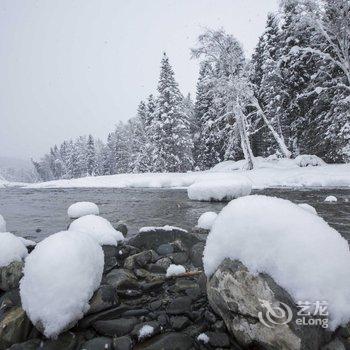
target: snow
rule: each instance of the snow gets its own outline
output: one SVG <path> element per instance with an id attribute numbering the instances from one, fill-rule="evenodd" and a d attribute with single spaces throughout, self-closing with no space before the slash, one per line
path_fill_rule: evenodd
<path id="1" fill-rule="evenodd" d="M 197 227 L 205 229 L 210 230 L 217 216 L 217 213 L 213 212 L 205 212 L 200 216 L 198 220 Z"/>
<path id="2" fill-rule="evenodd" d="M 152 335 L 154 331 L 154 327 L 149 325 L 144 325 L 139 331 L 138 339 L 140 340 L 148 337 Z"/>
<path id="3" fill-rule="evenodd" d="M 0 267 L 4 267 L 15 261 L 20 261 L 27 256 L 28 252 L 25 246 L 21 240 L 13 234 L 9 232 L 0 232 Z"/>
<path id="4" fill-rule="evenodd" d="M 312 206 L 306 203 L 301 203 L 299 204 L 298 205 L 298 206 L 311 213 L 317 215 L 317 213 L 316 209 Z"/>
<path id="5" fill-rule="evenodd" d="M 287 200 L 271 197 L 253 195 L 240 198 L 232 201 L 220 212 L 207 238 L 203 260 L 206 275 L 211 276 L 224 258 L 238 259 L 253 273 L 263 272 L 268 274 L 293 297 L 295 301 L 308 301 L 313 302 L 327 300 L 328 306 L 330 325 L 333 330 L 340 324 L 344 324 L 350 320 L 350 305 L 348 301 L 350 297 L 350 253 L 348 243 L 336 230 L 332 228 L 320 217 L 309 212 Z"/>
<path id="6" fill-rule="evenodd" d="M 153 232 L 158 230 L 171 231 L 176 230 L 184 232 L 189 232 L 186 230 L 175 226 L 165 225 L 166 226 L 155 227 L 151 226 L 147 227 L 143 227 L 138 231 L 141 232 Z"/>
<path id="7" fill-rule="evenodd" d="M 27 239 L 23 237 L 18 237 L 26 247 L 33 246 L 37 245 L 36 244 L 36 242 L 32 240 Z"/>
<path id="8" fill-rule="evenodd" d="M 89 301 L 95 290 L 100 286 L 104 264 L 104 257 L 102 249 L 93 238 L 80 232 L 68 231 L 63 231 L 52 235 L 39 243 L 25 261 L 24 275 L 20 283 L 20 294 L 23 307 L 33 324 L 42 323 L 44 335 L 48 337 L 55 337 L 67 327 L 82 318 L 89 308 Z"/>
<path id="9" fill-rule="evenodd" d="M 324 201 L 327 202 L 337 202 L 337 198 L 335 196 L 331 195 L 332 196 L 327 196 Z"/>
<path id="10" fill-rule="evenodd" d="M 326 163 L 320 158 L 314 155 L 298 155 L 294 160 L 296 164 L 300 167 L 317 166 L 324 166 Z"/>
<path id="11" fill-rule="evenodd" d="M 180 275 L 185 273 L 186 271 L 185 267 L 181 265 L 171 264 L 167 269 L 166 273 L 166 277 L 168 277 Z"/>
<path id="12" fill-rule="evenodd" d="M 250 181 L 246 178 L 242 176 L 235 176 L 228 179 L 221 179 L 218 181 L 213 180 L 207 181 L 202 181 L 196 182 L 190 186 L 189 186 L 187 190 L 188 196 L 191 200 L 208 201 L 218 201 L 229 200 L 243 196 L 249 195 L 252 189 L 252 185 Z"/>
<path id="13" fill-rule="evenodd" d="M 209 338 L 207 334 L 203 333 L 202 333 L 198 335 L 197 340 L 200 341 L 201 341 L 206 344 L 209 342 Z"/>
<path id="14" fill-rule="evenodd" d="M 0 213 L 0 232 L 6 232 L 6 222 L 2 215 Z"/>
<path id="15" fill-rule="evenodd" d="M 76 219 L 86 215 L 90 215 L 91 214 L 95 215 L 99 215 L 99 210 L 98 206 L 94 203 L 90 202 L 79 202 L 72 204 L 68 209 L 68 217 L 72 219 Z"/>
<path id="16" fill-rule="evenodd" d="M 118 242 L 124 240 L 124 237 L 122 233 L 114 229 L 114 228 L 110 222 L 104 218 L 94 215 L 87 215 L 79 218 L 75 220 L 71 223 L 69 227 L 69 231 L 83 232 L 90 235 L 92 237 L 101 245 L 113 245 L 117 246 Z"/>
<path id="17" fill-rule="evenodd" d="M 255 169 L 248 171 L 242 169 L 246 163 L 244 160 L 236 161 L 227 161 L 219 163 L 209 171 L 202 171 L 182 173 L 153 173 L 131 174 L 121 174 L 105 176 L 87 177 L 65 180 L 58 180 L 47 182 L 31 184 L 27 184 L 25 188 L 79 188 L 83 187 L 90 188 L 186 188 L 196 182 L 205 181 L 228 181 L 238 176 L 247 178 L 252 184 L 252 189 L 258 189 L 280 187 L 344 187 L 350 187 L 350 164 L 325 164 L 322 166 L 315 166 L 301 167 L 296 163 L 295 159 L 291 159 L 272 157 L 267 158 L 257 157 L 254 159 Z"/>

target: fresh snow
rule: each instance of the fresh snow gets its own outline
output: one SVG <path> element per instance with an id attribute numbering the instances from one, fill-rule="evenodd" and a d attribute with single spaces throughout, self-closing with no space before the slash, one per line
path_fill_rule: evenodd
<path id="1" fill-rule="evenodd" d="M 336 197 L 331 195 L 332 196 L 327 196 L 324 201 L 327 202 L 337 202 L 337 198 Z"/>
<path id="2" fill-rule="evenodd" d="M 2 215 L 0 213 L 0 232 L 6 232 L 6 222 Z"/>
<path id="3" fill-rule="evenodd" d="M 175 226 L 165 225 L 166 226 L 154 227 L 153 226 L 147 227 L 143 227 L 138 231 L 141 232 L 153 232 L 158 230 L 171 231 L 176 230 L 184 232 L 189 232 L 186 230 Z"/>
<path id="4" fill-rule="evenodd" d="M 210 230 L 218 214 L 214 212 L 205 212 L 200 216 L 198 220 L 197 227 L 205 229 Z"/>
<path id="5" fill-rule="evenodd" d="M 242 176 L 236 176 L 226 179 L 221 179 L 206 181 L 202 181 L 196 182 L 190 186 L 189 186 L 187 190 L 188 196 L 191 200 L 206 201 L 216 201 L 229 200 L 240 197 L 245 196 L 250 194 L 252 189 L 252 185 L 250 181 L 246 178 Z"/>
<path id="6" fill-rule="evenodd" d="M 312 206 L 306 203 L 301 203 L 299 204 L 298 205 L 298 206 L 311 213 L 317 215 L 317 213 L 316 209 Z"/>
<path id="7" fill-rule="evenodd" d="M 167 269 L 166 273 L 166 277 L 168 277 L 180 275 L 185 273 L 186 271 L 185 267 L 181 265 L 171 264 Z"/>
<path id="8" fill-rule="evenodd" d="M 68 217 L 72 219 L 76 219 L 86 215 L 90 215 L 91 214 L 95 215 L 99 215 L 99 210 L 98 206 L 94 203 L 90 202 L 79 202 L 72 204 L 68 209 Z"/>
<path id="9" fill-rule="evenodd" d="M 323 166 L 326 164 L 322 159 L 315 155 L 298 155 L 294 160 L 299 167 L 318 166 Z"/>
<path id="10" fill-rule="evenodd" d="M 198 335 L 197 340 L 199 341 L 201 341 L 206 344 L 210 341 L 208 340 L 210 340 L 208 335 L 204 333 L 202 333 Z"/>
<path id="11" fill-rule="evenodd" d="M 15 261 L 20 261 L 27 256 L 28 252 L 25 245 L 23 244 L 22 240 L 13 234 L 9 232 L 0 232 L 0 267 L 6 266 Z"/>
<path id="12" fill-rule="evenodd" d="M 221 262 L 226 258 L 238 259 L 253 273 L 263 272 L 269 274 L 277 283 L 288 291 L 295 301 L 329 301 L 328 310 L 330 314 L 330 325 L 332 329 L 349 321 L 350 317 L 350 254 L 348 243 L 336 230 L 332 228 L 320 217 L 311 213 L 287 200 L 271 197 L 253 195 L 240 198 L 232 201 L 220 212 L 207 238 L 203 260 L 205 272 L 208 276 L 212 275 Z"/>
<path id="13" fill-rule="evenodd" d="M 75 220 L 71 223 L 69 227 L 69 231 L 82 232 L 88 234 L 92 237 L 101 245 L 113 245 L 117 246 L 118 242 L 124 240 L 124 237 L 122 233 L 114 229 L 111 223 L 106 219 L 99 216 L 93 215 L 87 215 L 79 218 Z"/>
<path id="14" fill-rule="evenodd" d="M 154 331 L 154 327 L 150 325 L 144 325 L 139 331 L 139 332 L 138 336 L 139 340 L 146 338 L 152 335 Z"/>
<path id="15" fill-rule="evenodd" d="M 27 184 L 25 188 L 77 188 L 81 187 L 98 188 L 186 188 L 196 182 L 207 181 L 229 181 L 237 176 L 242 176 L 247 178 L 252 184 L 252 189 L 258 189 L 276 187 L 350 187 L 350 164 L 325 164 L 322 166 L 313 166 L 301 167 L 296 163 L 295 159 L 291 159 L 272 157 L 267 158 L 257 157 L 254 160 L 255 168 L 250 171 L 243 170 L 246 163 L 244 160 L 236 161 L 227 161 L 219 163 L 209 171 L 204 171 L 181 173 L 153 173 L 131 174 L 121 174 L 105 176 L 87 177 L 65 180 L 58 180 L 40 183 L 31 184 Z"/>
<path id="16" fill-rule="evenodd" d="M 37 243 L 35 241 L 31 240 L 21 237 L 18 236 L 18 237 L 26 247 L 35 246 Z"/>
<path id="17" fill-rule="evenodd" d="M 24 275 L 20 283 L 20 294 L 23 307 L 33 324 L 41 323 L 46 337 L 54 337 L 83 317 L 84 313 L 89 310 L 89 302 L 94 292 L 100 286 L 104 264 L 104 257 L 102 249 L 93 238 L 81 232 L 63 231 L 52 235 L 40 242 L 33 251 L 25 260 Z"/>

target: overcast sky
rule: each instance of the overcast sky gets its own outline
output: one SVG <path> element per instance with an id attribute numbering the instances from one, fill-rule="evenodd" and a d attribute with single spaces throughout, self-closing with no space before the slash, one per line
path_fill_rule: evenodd
<path id="1" fill-rule="evenodd" d="M 277 0 L 0 0 L 0 156 L 10 156 L 24 158 L 31 157 L 38 158 L 52 145 L 66 139 L 90 133 L 104 140 L 119 119 L 124 121 L 135 115 L 138 102 L 156 89 L 162 52 L 166 51 L 174 68 L 177 80 L 183 93 L 194 93 L 198 70 L 198 62 L 190 59 L 190 48 L 195 45 L 197 36 L 205 27 L 222 28 L 236 36 L 243 45 L 247 55 L 251 54 L 264 27 L 267 13 L 277 9 Z"/>

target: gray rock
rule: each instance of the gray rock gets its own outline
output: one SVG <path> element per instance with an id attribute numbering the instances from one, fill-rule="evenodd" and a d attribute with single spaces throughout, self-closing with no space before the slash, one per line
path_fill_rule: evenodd
<path id="1" fill-rule="evenodd" d="M 115 246 L 109 245 L 103 245 L 102 247 L 104 254 L 104 270 L 105 272 L 111 270 L 113 267 L 118 266 L 118 260 L 117 262 L 119 252 L 119 248 Z"/>
<path id="2" fill-rule="evenodd" d="M 186 264 L 189 258 L 189 254 L 186 252 L 176 252 L 169 255 L 168 256 L 172 261 L 175 264 Z"/>
<path id="3" fill-rule="evenodd" d="M 214 347 L 216 347 L 225 348 L 230 346 L 230 341 L 229 337 L 226 333 L 218 332 L 206 332 L 206 333 L 209 338 L 209 344 Z"/>
<path id="4" fill-rule="evenodd" d="M 122 289 L 134 289 L 138 288 L 138 283 L 135 275 L 129 270 L 120 268 L 121 269 L 114 269 L 107 274 L 104 279 L 107 284 L 117 288 L 117 290 Z"/>
<path id="5" fill-rule="evenodd" d="M 0 320 L 0 350 L 6 349 L 15 343 L 19 343 L 23 342 L 28 339 L 28 337 L 32 329 L 32 325 L 24 311 L 21 307 L 13 307 L 3 314 Z"/>
<path id="6" fill-rule="evenodd" d="M 203 261 L 202 261 L 205 244 L 204 242 L 199 242 L 192 247 L 190 253 L 190 259 L 192 263 L 195 267 L 203 268 Z"/>
<path id="7" fill-rule="evenodd" d="M 112 286 L 108 285 L 101 285 L 95 293 L 90 301 L 90 308 L 87 313 L 87 314 L 91 314 L 99 312 L 110 308 L 118 305 L 118 298 L 116 288 Z"/>
<path id="8" fill-rule="evenodd" d="M 56 339 L 51 339 L 43 341 L 40 345 L 40 350 L 44 349 L 45 350 L 73 350 L 77 349 L 77 348 L 81 342 L 81 338 L 78 336 L 70 332 L 66 333 L 64 333 L 59 335 Z"/>
<path id="9" fill-rule="evenodd" d="M 107 336 L 116 336 L 118 337 L 123 336 L 131 332 L 136 324 L 137 324 L 137 319 L 136 317 L 132 317 L 130 318 L 122 318 L 110 320 L 104 320 L 98 321 L 93 324 L 93 328 L 100 334 Z"/>
<path id="10" fill-rule="evenodd" d="M 11 308 L 15 306 L 21 306 L 21 301 L 18 289 L 14 289 L 4 293 L 0 298 L 0 320 L 1 320 L 7 311 Z"/>
<path id="11" fill-rule="evenodd" d="M 161 267 L 166 271 L 169 266 L 171 265 L 171 261 L 170 258 L 167 257 L 163 257 L 165 258 L 162 258 L 158 260 L 157 260 L 155 264 Z"/>
<path id="12" fill-rule="evenodd" d="M 171 326 L 174 330 L 179 331 L 185 328 L 186 327 L 190 324 L 190 320 L 185 316 L 175 316 L 170 318 L 170 322 Z"/>
<path id="13" fill-rule="evenodd" d="M 329 343 L 324 346 L 323 346 L 321 350 L 346 350 L 346 348 L 342 341 L 340 339 L 336 338 Z"/>
<path id="14" fill-rule="evenodd" d="M 191 311 L 191 305 L 192 301 L 190 297 L 179 297 L 172 300 L 166 310 L 168 314 L 175 315 L 187 313 Z"/>
<path id="15" fill-rule="evenodd" d="M 0 290 L 7 291 L 11 289 L 18 288 L 19 284 L 19 282 L 22 277 L 23 262 L 15 261 L 4 267 L 0 267 Z"/>
<path id="16" fill-rule="evenodd" d="M 118 231 L 122 233 L 124 237 L 126 237 L 128 232 L 128 229 L 126 224 L 122 222 L 118 222 L 115 228 Z"/>
<path id="17" fill-rule="evenodd" d="M 42 342 L 43 344 L 42 340 L 38 339 L 32 339 L 22 343 L 18 343 L 11 346 L 8 350 L 36 350 L 40 349 L 40 346 Z"/>
<path id="18" fill-rule="evenodd" d="M 113 340 L 113 349 L 116 350 L 131 350 L 133 344 L 131 338 L 127 336 L 121 336 L 123 337 L 115 338 Z"/>
<path id="19" fill-rule="evenodd" d="M 145 267 L 147 264 L 152 263 L 158 260 L 159 258 L 158 254 L 153 250 L 146 250 L 128 257 L 125 261 L 124 264 L 124 268 L 132 270 L 133 269 L 137 267 Z"/>
<path id="20" fill-rule="evenodd" d="M 137 345 L 134 349 L 137 350 L 187 350 L 192 349 L 193 341 L 190 337 L 184 334 L 173 332 L 167 333 L 156 336 L 147 341 Z"/>
<path id="21" fill-rule="evenodd" d="M 260 300 L 265 300 L 274 305 L 278 305 L 282 302 L 286 304 L 291 308 L 293 315 L 297 314 L 294 302 L 288 293 L 280 287 L 268 276 L 264 274 L 255 275 L 251 274 L 245 266 L 238 261 L 232 261 L 226 258 L 218 268 L 208 283 L 207 290 L 209 303 L 213 309 L 224 321 L 228 330 L 241 346 L 248 347 L 254 345 L 266 349 L 283 349 L 294 350 L 307 349 L 309 350 L 318 349 L 329 340 L 329 333 L 320 327 L 315 326 L 309 327 L 297 326 L 293 318 L 288 324 L 278 324 L 270 328 L 261 323 L 258 316 L 259 312 L 265 314 L 266 310 L 261 304 Z"/>
<path id="22" fill-rule="evenodd" d="M 112 339 L 107 337 L 97 337 L 87 341 L 82 344 L 80 349 L 89 350 L 105 350 L 112 349 Z"/>
<path id="23" fill-rule="evenodd" d="M 196 235 L 189 233 L 185 230 L 179 229 L 165 230 L 160 228 L 156 228 L 152 231 L 140 232 L 135 236 L 131 238 L 128 242 L 129 244 L 141 249 L 151 249 L 156 250 L 160 245 L 179 240 L 189 249 L 195 244 L 199 242 L 200 240 Z"/>
<path id="24" fill-rule="evenodd" d="M 166 244 L 161 244 L 156 250 L 159 255 L 165 255 L 170 254 L 174 252 L 174 247 L 169 243 L 164 243 Z"/>

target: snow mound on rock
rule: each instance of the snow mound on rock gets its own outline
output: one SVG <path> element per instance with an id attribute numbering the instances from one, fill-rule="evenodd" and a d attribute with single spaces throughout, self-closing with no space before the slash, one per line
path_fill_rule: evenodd
<path id="1" fill-rule="evenodd" d="M 299 204 L 298 205 L 298 206 L 311 213 L 317 215 L 317 213 L 316 209 L 312 206 L 306 203 L 301 203 Z"/>
<path id="2" fill-rule="evenodd" d="M 221 262 L 226 258 L 238 259 L 253 273 L 266 272 L 281 286 L 288 291 L 295 301 L 328 301 L 328 310 L 330 314 L 330 324 L 333 329 L 340 324 L 344 324 L 350 320 L 350 253 L 347 241 L 334 229 L 329 226 L 321 217 L 312 214 L 289 201 L 278 198 L 254 195 L 231 201 L 219 214 L 207 238 L 203 260 L 205 272 L 208 276 L 212 275 Z"/>
<path id="3" fill-rule="evenodd" d="M 332 196 L 327 196 L 324 201 L 327 202 L 337 202 L 337 198 L 336 197 L 331 195 Z"/>
<path id="4" fill-rule="evenodd" d="M 296 164 L 300 167 L 317 166 L 323 166 L 327 164 L 322 160 L 322 159 L 315 155 L 298 155 L 294 160 Z"/>
<path id="5" fill-rule="evenodd" d="M 100 286 L 104 264 L 104 257 L 102 249 L 91 236 L 79 232 L 63 231 L 50 236 L 39 243 L 30 255 L 25 259 L 24 275 L 20 283 L 20 294 L 23 308 L 34 325 L 40 325 L 45 336 L 54 337 L 71 326 L 82 317 L 89 308 L 89 301 L 95 290 Z"/>
<path id="6" fill-rule="evenodd" d="M 27 256 L 28 252 L 25 245 L 23 243 L 20 238 L 9 232 L 0 232 L 0 267 L 6 266 L 15 261 L 20 261 Z"/>
<path id="7" fill-rule="evenodd" d="M 98 206 L 94 203 L 90 202 L 79 202 L 72 204 L 68 209 L 67 214 L 68 212 L 68 217 L 72 219 L 76 219 L 86 215 L 99 215 L 99 210 Z"/>
<path id="8" fill-rule="evenodd" d="M 115 229 L 109 221 L 101 217 L 94 215 L 87 215 L 79 218 L 74 221 L 70 224 L 69 231 L 74 231 L 83 232 L 91 236 L 101 245 L 117 245 L 119 240 L 120 241 L 124 240 L 123 234 Z"/>
<path id="9" fill-rule="evenodd" d="M 198 220 L 197 227 L 205 229 L 210 230 L 218 214 L 214 212 L 205 212 L 200 216 Z"/>
<path id="10" fill-rule="evenodd" d="M 187 190 L 188 196 L 191 200 L 208 201 L 224 201 L 248 195 L 251 193 L 252 187 L 252 183 L 246 178 L 242 176 L 233 176 L 229 178 L 223 178 L 215 180 L 199 181 L 189 186 Z"/>
<path id="11" fill-rule="evenodd" d="M 138 336 L 139 340 L 149 337 L 154 333 L 154 327 L 150 325 L 145 325 L 139 330 L 139 334 Z"/>
<path id="12" fill-rule="evenodd" d="M 184 274 L 186 271 L 185 267 L 182 265 L 171 264 L 167 269 L 166 273 L 166 277 L 176 276 L 179 275 Z"/>
<path id="13" fill-rule="evenodd" d="M 2 215 L 0 213 L 0 232 L 6 232 L 6 222 Z"/>
<path id="14" fill-rule="evenodd" d="M 152 232 L 160 230 L 167 231 L 175 231 L 173 230 L 181 231 L 187 233 L 188 231 L 184 229 L 175 226 L 166 225 L 157 227 L 155 226 L 143 227 L 138 231 L 142 233 L 147 232 Z"/>

